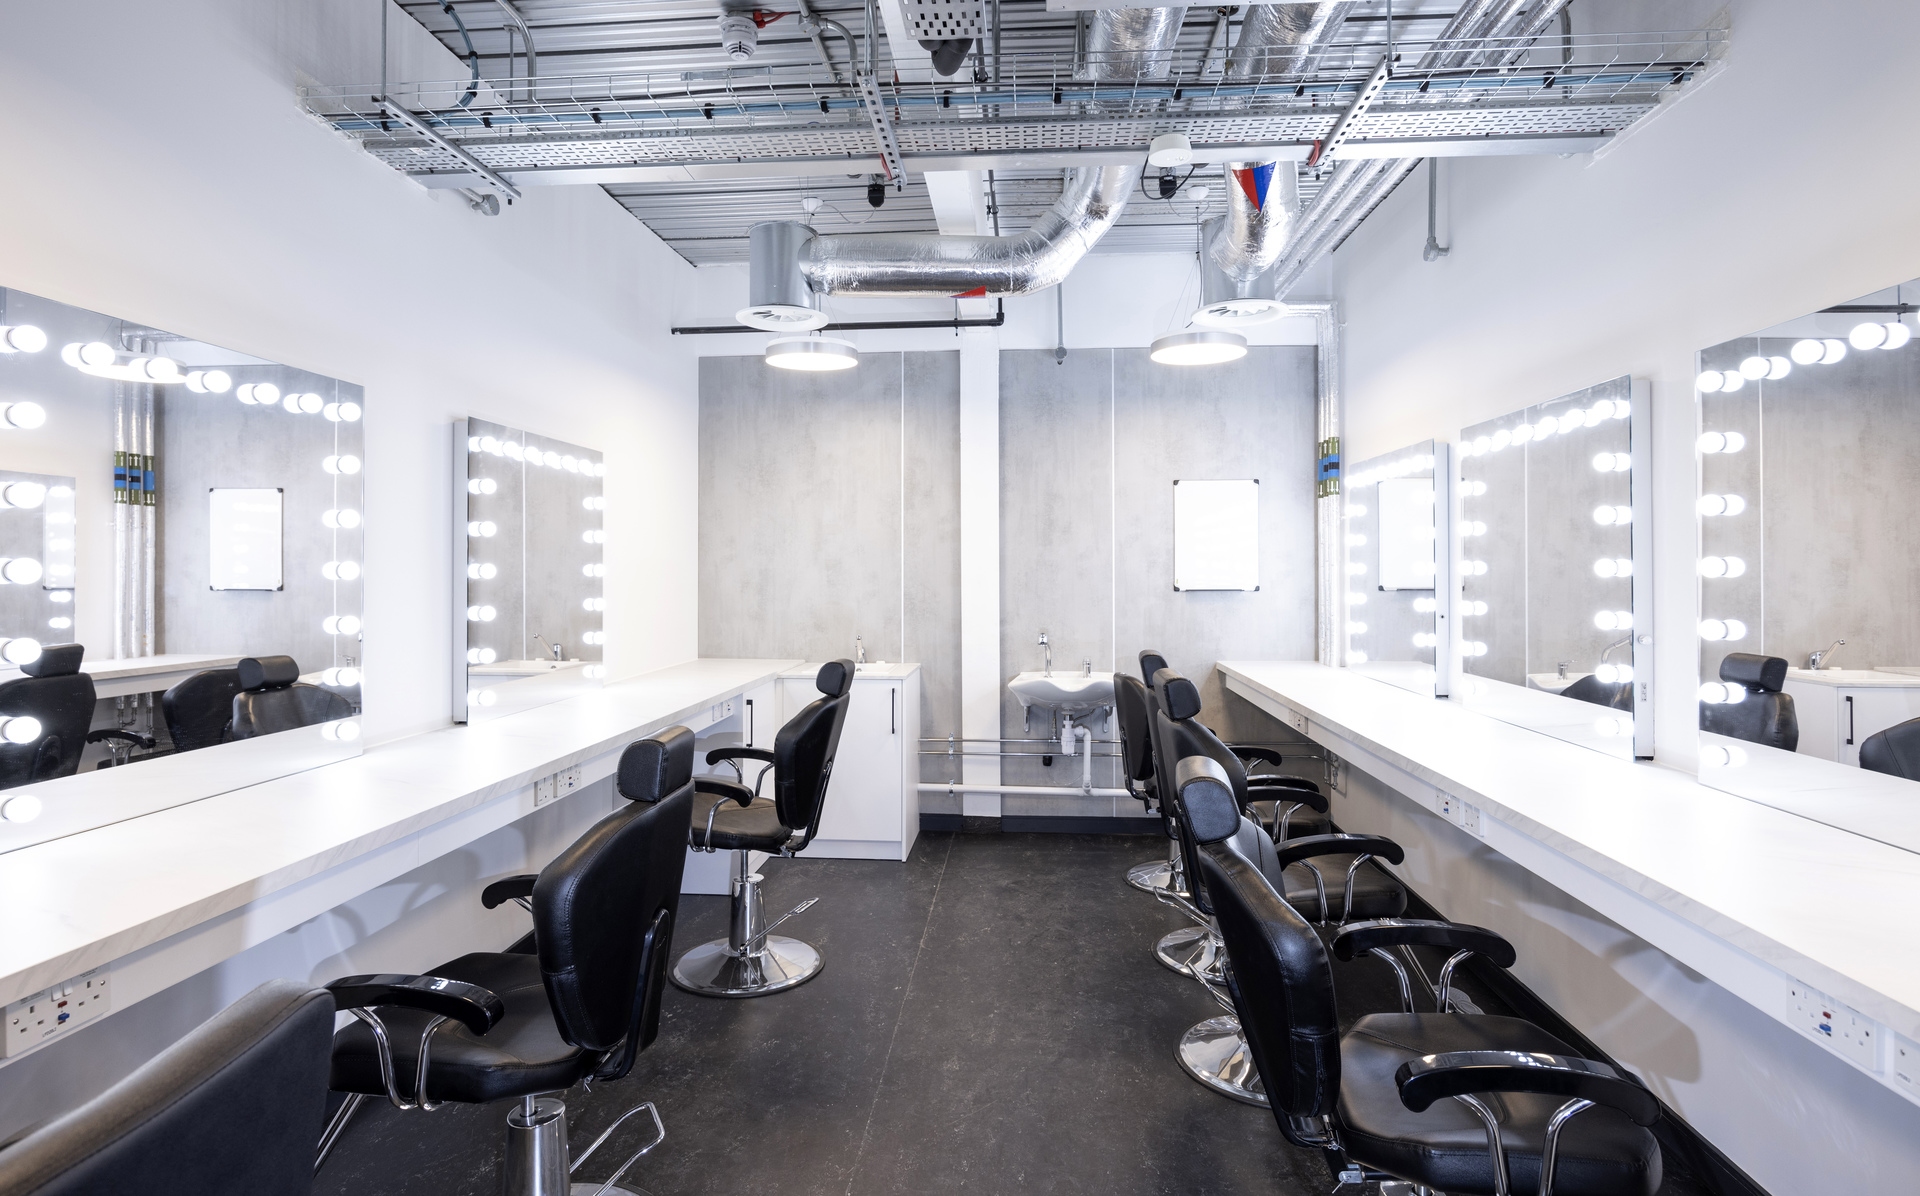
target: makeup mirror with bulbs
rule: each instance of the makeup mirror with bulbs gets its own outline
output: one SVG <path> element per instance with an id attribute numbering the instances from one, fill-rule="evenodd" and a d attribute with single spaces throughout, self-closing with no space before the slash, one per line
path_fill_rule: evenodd
<path id="1" fill-rule="evenodd" d="M 1491 716 L 1623 758 L 1652 757 L 1650 591 L 1644 569 L 1636 566 L 1652 542 L 1645 525 L 1646 496 L 1635 487 L 1646 470 L 1648 387 L 1624 376 L 1463 430 L 1458 451 L 1454 610 L 1457 630 L 1455 700 Z"/>
<path id="2" fill-rule="evenodd" d="M 604 676 L 604 459 L 599 452 L 480 419 L 466 419 L 453 425 L 456 559 L 465 563 L 455 578 L 454 721 L 478 722 L 540 706 L 602 685 Z"/>
<path id="3" fill-rule="evenodd" d="M 1920 850 L 1920 624 L 1913 611 L 1920 592 L 1920 526 L 1911 515 L 1920 487 L 1920 344 L 1914 343 L 1917 282 L 1907 282 L 1702 350 L 1698 362 L 1698 491 L 1701 780 L 1709 785 L 1910 849 Z"/>
<path id="4" fill-rule="evenodd" d="M 1449 561 L 1438 548 L 1448 540 L 1448 446 L 1430 440 L 1359 463 L 1343 478 L 1347 610 L 1345 660 L 1350 670 L 1410 691 L 1436 697 L 1447 696 L 1448 677 L 1435 667 L 1449 638 L 1447 603 Z"/>
<path id="5" fill-rule="evenodd" d="M 12 289 L 0 289 L 0 852 L 248 786 L 359 753 L 361 693 L 362 391 L 352 383 Z"/>

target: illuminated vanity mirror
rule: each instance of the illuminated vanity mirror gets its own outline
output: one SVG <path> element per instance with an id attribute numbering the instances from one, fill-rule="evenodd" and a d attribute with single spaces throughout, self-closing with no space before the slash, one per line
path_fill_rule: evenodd
<path id="1" fill-rule="evenodd" d="M 531 708 L 601 686 L 604 673 L 604 461 L 598 452 L 479 419 L 455 423 L 456 540 L 465 575 L 456 578 L 454 720 L 472 723 Z"/>
<path id="2" fill-rule="evenodd" d="M 0 290 L 0 852 L 278 777 L 358 753 L 361 653 L 362 394 L 359 386 L 15 290 Z"/>
<path id="3" fill-rule="evenodd" d="M 1646 390 L 1623 377 L 1463 430 L 1458 453 L 1458 512 L 1455 525 L 1459 678 L 1453 698 L 1486 714 L 1621 757 L 1651 757 L 1650 640 L 1639 613 L 1652 609 L 1636 556 L 1652 539 L 1636 517 L 1635 478 L 1644 463 Z"/>
<path id="4" fill-rule="evenodd" d="M 1913 343 L 1917 282 L 1909 282 L 1703 350 L 1699 356 L 1699 523 L 1701 779 L 1711 785 L 1920 851 L 1920 569 L 1920 522 L 1912 516 L 1920 491 L 1920 344 Z"/>
<path id="5" fill-rule="evenodd" d="M 1446 541 L 1447 497 L 1447 446 L 1429 441 L 1359 463 L 1343 482 L 1346 568 L 1346 661 L 1350 670 L 1423 695 L 1445 696 L 1446 680 L 1434 667 L 1447 638 L 1445 559 L 1436 549 Z"/>

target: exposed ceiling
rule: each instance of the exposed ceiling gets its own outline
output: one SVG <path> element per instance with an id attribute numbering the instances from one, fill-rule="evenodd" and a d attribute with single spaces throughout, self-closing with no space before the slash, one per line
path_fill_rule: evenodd
<path id="1" fill-rule="evenodd" d="M 1002 229 L 1022 230 L 1059 195 L 1066 166 L 1141 160 L 1150 137 L 1175 128 L 1190 135 L 1202 160 L 1189 185 L 1210 190 L 1199 204 L 1187 190 L 1170 203 L 1137 195 L 1099 252 L 1190 250 L 1197 219 L 1224 211 L 1221 162 L 1248 152 L 1301 160 L 1351 105 L 1388 48 L 1385 0 L 1357 4 L 1310 75 L 1225 80 L 1224 51 L 1236 40 L 1240 9 L 1189 8 L 1170 77 L 1163 83 L 1100 86 L 1074 77 L 1080 13 L 1047 11 L 1043 0 L 986 0 L 1000 27 L 950 79 L 895 66 L 882 28 L 878 99 L 865 102 L 850 81 L 847 42 L 827 34 L 831 69 L 791 13 L 766 25 L 750 63 L 730 62 L 720 45 L 718 0 L 517 0 L 538 54 L 538 81 L 528 86 L 522 42 L 494 0 L 454 0 L 459 25 L 441 0 L 405 0 L 400 6 L 465 62 L 470 40 L 480 84 L 458 79 L 388 84 L 389 103 L 405 112 L 370 106 L 368 83 L 305 91 L 308 109 L 424 185 L 497 192 L 562 182 L 600 185 L 693 264 L 744 260 L 748 228 L 765 219 L 806 219 L 821 231 L 939 231 L 925 172 L 990 169 Z M 1350 157 L 1407 157 L 1593 149 L 1659 105 L 1663 95 L 1695 79 L 1718 54 L 1724 33 L 1573 33 L 1504 55 L 1497 66 L 1421 71 L 1411 65 L 1454 16 L 1456 4 L 1398 0 L 1390 27 L 1402 61 L 1341 152 Z M 886 169 L 875 112 L 898 144 L 906 183 L 869 208 L 866 183 Z M 868 11 L 858 4 L 814 2 L 812 12 L 845 25 L 867 54 Z M 1314 194 L 1316 171 L 1302 167 L 1302 200 Z M 822 201 L 808 217 L 804 199 Z"/>

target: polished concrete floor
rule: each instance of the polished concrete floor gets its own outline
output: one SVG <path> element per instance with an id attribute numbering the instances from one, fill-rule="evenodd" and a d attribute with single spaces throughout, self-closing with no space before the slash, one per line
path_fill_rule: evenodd
<path id="1" fill-rule="evenodd" d="M 765 868 L 768 911 L 782 911 L 813 895 L 821 901 L 781 929 L 820 948 L 828 966 L 799 989 L 747 1002 L 699 998 L 669 989 L 659 1038 L 624 1080 L 567 1096 L 578 1149 L 622 1111 L 645 1099 L 657 1102 L 668 1136 L 622 1183 L 652 1196 L 730 1191 L 775 1194 L 990 1193 L 1275 1193 L 1322 1196 L 1335 1186 L 1319 1156 L 1287 1146 L 1267 1111 L 1223 1099 L 1185 1076 L 1172 1054 L 1183 1031 L 1219 1010 L 1198 985 L 1153 961 L 1150 943 L 1185 920 L 1122 882 L 1126 866 L 1156 856 L 1164 841 L 1146 837 L 923 833 L 909 862 L 774 860 Z M 497 1196 L 506 1105 L 404 1113 L 368 1101 L 317 1180 L 315 1196 Z M 1389 971 L 1374 960 L 1336 966 L 1344 1015 L 1398 1007 Z M 725 900 L 693 896 L 684 901 L 676 952 L 725 933 Z M 632 1121 L 579 1178 L 605 1179 L 622 1139 L 645 1140 Z M 1662 1196 L 1698 1191 L 1677 1175 Z"/>

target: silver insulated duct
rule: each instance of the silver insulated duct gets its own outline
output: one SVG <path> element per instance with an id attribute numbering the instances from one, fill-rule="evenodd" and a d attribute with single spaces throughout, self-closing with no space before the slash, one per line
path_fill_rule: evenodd
<path id="1" fill-rule="evenodd" d="M 797 331 L 825 322 L 811 296 L 852 294 L 943 297 L 1023 295 L 1058 285 L 1117 220 L 1139 181 L 1139 166 L 1080 167 L 1069 172 L 1061 199 L 1025 232 L 1007 236 L 956 236 L 933 234 L 819 234 L 797 221 L 753 229 L 749 306 L 739 313 L 740 322 L 771 330 Z M 1090 15 L 1086 60 L 1077 73 L 1083 79 L 1137 80 L 1167 76 L 1185 8 L 1101 10 Z M 793 291 L 795 271 L 811 293 L 804 303 Z"/>

